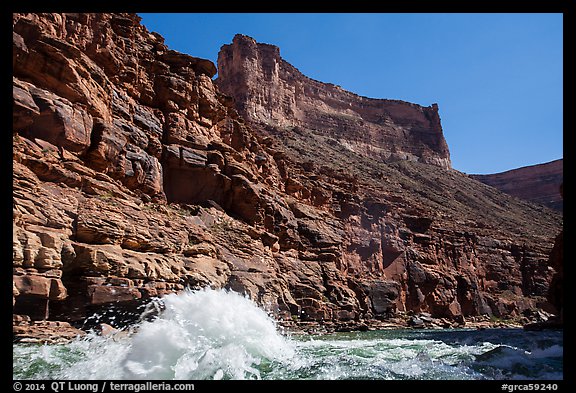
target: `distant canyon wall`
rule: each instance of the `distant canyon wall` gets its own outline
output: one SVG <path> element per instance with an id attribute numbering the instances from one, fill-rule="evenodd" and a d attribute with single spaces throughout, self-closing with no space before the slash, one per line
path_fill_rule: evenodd
<path id="1" fill-rule="evenodd" d="M 473 178 L 498 189 L 506 193 L 556 210 L 563 211 L 563 200 L 560 191 L 560 187 L 563 182 L 563 158 L 546 163 L 523 167 L 499 173 L 483 175 L 469 175 Z"/>

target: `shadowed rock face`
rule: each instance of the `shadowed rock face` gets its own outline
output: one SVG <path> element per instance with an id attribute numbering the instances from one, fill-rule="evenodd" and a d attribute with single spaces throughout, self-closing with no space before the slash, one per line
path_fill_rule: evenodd
<path id="1" fill-rule="evenodd" d="M 560 186 L 563 182 L 563 160 L 561 159 L 547 163 L 524 167 L 494 174 L 482 175 L 469 175 L 473 178 L 498 189 L 503 192 L 559 211 L 563 211 L 563 201 L 559 189 Z"/>
<path id="2" fill-rule="evenodd" d="M 350 137 L 333 122 L 334 136 L 313 125 L 315 116 L 309 113 L 298 125 L 283 127 L 240 116 L 231 97 L 222 94 L 211 80 L 217 69 L 211 62 L 169 50 L 159 35 L 147 31 L 133 14 L 13 14 L 13 293 L 15 336 L 27 336 L 33 327 L 46 328 L 41 338 L 62 328 L 67 336 L 75 333 L 67 323 L 34 323 L 39 320 L 64 321 L 78 327 L 95 311 L 118 310 L 139 315 L 137 307 L 151 298 L 189 287 L 229 288 L 246 294 L 284 320 L 336 326 L 388 318 L 410 310 L 455 320 L 478 315 L 516 316 L 544 302 L 552 274 L 546 264 L 562 216 L 510 197 L 448 168 L 449 163 L 435 109 L 390 100 L 416 118 L 403 124 L 408 136 L 421 126 L 432 137 L 411 147 L 407 138 L 397 150 L 418 158 L 387 163 L 377 157 L 389 147 L 375 142 L 376 155 L 349 146 L 368 142 L 357 135 Z M 399 113 L 389 109 L 387 123 L 398 126 Z M 235 96 L 241 112 L 247 101 Z M 394 146 L 401 142 L 390 130 Z M 285 107 L 274 107 L 284 116 Z"/>
<path id="3" fill-rule="evenodd" d="M 217 83 L 223 92 L 235 97 L 238 109 L 248 120 L 279 128 L 296 126 L 315 130 L 323 135 L 332 137 L 353 152 L 378 159 L 393 160 L 403 159 L 427 163 L 450 169 L 449 149 L 443 136 L 437 104 L 427 107 L 397 100 L 373 99 L 359 96 L 334 85 L 315 81 L 303 75 L 294 67 L 281 58 L 279 48 L 272 45 L 257 43 L 252 38 L 242 35 L 236 35 L 231 45 L 224 45 L 219 53 Z"/>

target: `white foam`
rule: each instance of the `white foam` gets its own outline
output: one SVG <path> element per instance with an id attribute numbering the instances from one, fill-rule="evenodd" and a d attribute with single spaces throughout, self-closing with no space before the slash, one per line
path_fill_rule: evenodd
<path id="1" fill-rule="evenodd" d="M 210 379 L 217 378 L 246 379 L 260 379 L 260 372 L 253 367 L 258 365 L 262 358 L 279 361 L 290 358 L 294 353 L 293 347 L 289 341 L 278 333 L 274 321 L 261 309 L 248 299 L 233 292 L 207 289 L 199 291 L 187 291 L 178 295 L 168 295 L 163 300 L 165 309 L 159 318 L 151 322 L 144 322 L 132 339 L 131 347 L 123 363 L 125 377 L 133 379 Z"/>
<path id="2" fill-rule="evenodd" d="M 24 346 L 14 346 L 15 360 L 19 368 L 15 375 L 19 377 L 30 375 L 34 378 L 79 379 L 260 379 L 260 373 L 256 368 L 263 359 L 273 362 L 287 362 L 294 354 L 293 344 L 277 332 L 275 322 L 261 309 L 248 299 L 230 291 L 205 289 L 168 295 L 162 299 L 165 309 L 158 318 L 150 322 L 143 322 L 133 335 L 106 337 L 90 334 L 86 337 L 66 345 Z"/>
<path id="3" fill-rule="evenodd" d="M 28 347 L 20 347 L 15 351 L 14 362 L 20 368 L 19 375 L 33 374 L 33 379 L 120 379 L 124 377 L 122 371 L 118 366 L 130 347 L 125 340 L 115 340 L 90 334 L 85 338 L 74 341 L 67 345 L 43 345 L 39 347 L 32 346 Z M 23 360 L 16 360 L 18 356 Z"/>
<path id="4" fill-rule="evenodd" d="M 540 348 L 544 344 L 529 340 L 524 347 L 535 348 L 530 351 L 513 346 L 501 345 L 501 338 L 475 343 L 470 340 L 455 342 L 444 342 L 432 332 L 424 337 L 415 335 L 409 331 L 373 332 L 287 338 L 279 333 L 275 321 L 248 299 L 230 291 L 206 289 L 165 296 L 162 300 L 163 310 L 155 320 L 141 323 L 132 335 L 103 337 L 92 334 L 66 345 L 14 346 L 14 379 L 57 379 L 270 379 L 452 379 L 519 378 L 536 376 L 543 379 L 561 375 L 561 366 L 557 364 L 564 351 L 561 343 Z"/>

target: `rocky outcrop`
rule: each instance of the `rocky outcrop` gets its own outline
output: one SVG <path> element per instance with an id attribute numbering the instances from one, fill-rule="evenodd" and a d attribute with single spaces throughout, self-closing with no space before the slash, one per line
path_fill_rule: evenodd
<path id="1" fill-rule="evenodd" d="M 558 316 L 560 323 L 563 323 L 564 315 L 563 316 L 564 304 L 564 289 L 563 278 L 564 274 L 563 248 L 564 250 L 563 241 L 563 229 L 555 239 L 554 245 L 548 260 L 550 266 L 554 269 L 555 273 L 549 286 L 548 299 L 552 305 L 556 308 L 556 315 Z M 563 183 L 560 187 L 560 193 L 563 198 Z"/>
<path id="2" fill-rule="evenodd" d="M 559 211 L 563 211 L 563 200 L 558 190 L 563 181 L 563 159 L 559 159 L 547 163 L 529 166 L 494 174 L 482 175 L 470 175 L 472 178 L 494 187 L 501 191 L 519 198 L 533 202 Z"/>
<path id="3" fill-rule="evenodd" d="M 541 318 L 524 326 L 525 330 L 563 329 L 564 319 L 564 298 L 565 294 L 564 287 L 564 267 L 563 252 L 564 248 L 563 241 L 563 231 L 562 229 L 555 239 L 554 245 L 549 255 L 548 262 L 549 266 L 554 272 L 549 287 L 547 295 L 547 299 L 552 307 L 552 315 L 548 314 Z M 559 188 L 560 195 L 563 197 L 563 183 Z"/>
<path id="4" fill-rule="evenodd" d="M 563 270 L 563 231 L 561 231 L 555 240 L 553 249 L 550 254 L 549 261 L 550 266 L 556 271 L 549 286 L 548 299 L 550 302 L 556 309 L 555 311 L 561 322 L 563 321 L 564 297 Z"/>
<path id="5" fill-rule="evenodd" d="M 224 218 L 230 219 L 223 209 L 252 223 L 262 225 L 267 196 L 259 192 L 262 183 L 274 184 L 276 173 L 268 164 L 273 159 L 259 150 L 258 144 L 230 104 L 230 99 L 219 93 L 210 80 L 217 70 L 211 62 L 171 51 L 157 34 L 152 34 L 139 24 L 139 16 L 127 14 L 14 14 L 13 20 L 14 222 L 13 240 L 14 258 L 14 314 L 30 316 L 33 320 L 60 319 L 79 324 L 89 315 L 110 305 L 133 309 L 150 298 L 190 286 L 225 286 L 231 274 L 230 264 L 219 257 L 218 243 L 206 226 L 219 226 Z M 250 257 L 257 260 L 258 253 L 268 256 L 272 243 L 261 229 Z M 171 207 L 170 202 L 182 203 L 181 207 Z M 186 207 L 203 202 L 204 206 Z"/>
<path id="6" fill-rule="evenodd" d="M 339 298 L 350 298 L 349 312 L 339 312 L 337 316 L 354 318 L 358 315 L 380 318 L 395 312 L 431 312 L 434 316 L 455 319 L 485 314 L 505 318 L 535 307 L 543 301 L 550 278 L 545 261 L 553 229 L 562 222 L 560 216 L 545 212 L 470 181 L 464 174 L 450 170 L 438 170 L 434 165 L 449 169 L 449 154 L 441 130 L 437 107 L 425 108 L 413 104 L 390 100 L 378 100 L 359 97 L 336 86 L 309 79 L 281 58 L 277 47 L 256 42 L 250 37 L 237 35 L 231 44 L 222 46 L 219 56 L 217 85 L 235 98 L 236 107 L 260 136 L 267 149 L 272 152 L 284 183 L 284 192 L 298 200 L 298 205 L 291 204 L 306 251 L 299 257 L 326 262 L 334 261 L 341 274 L 347 274 L 347 286 L 355 295 L 335 295 L 331 303 L 346 307 Z M 549 229 L 536 228 L 533 218 Z M 366 142 L 368 149 L 360 148 Z"/>
<path id="7" fill-rule="evenodd" d="M 332 138 L 346 148 L 359 154 L 378 159 L 393 160 L 404 159 L 432 164 L 447 168 L 451 166 L 448 147 L 443 136 L 437 104 L 426 107 L 398 100 L 374 99 L 359 96 L 334 85 L 313 80 L 305 76 L 290 64 L 281 58 L 279 48 L 273 45 L 258 43 L 250 37 L 238 34 L 230 45 L 223 45 L 218 57 L 218 76 L 217 83 L 223 92 L 235 97 L 238 109 L 248 120 L 276 128 L 297 127 L 314 131 Z"/>
<path id="8" fill-rule="evenodd" d="M 20 342 L 35 343 L 47 343 L 52 344 L 61 343 L 65 343 L 76 338 L 85 336 L 86 332 L 82 330 L 72 327 L 68 322 L 40 320 L 32 321 L 29 316 L 14 315 L 13 322 L 13 333 L 15 340 Z"/>
<path id="9" fill-rule="evenodd" d="M 60 329 L 73 337 L 77 328 L 90 328 L 106 322 L 116 327 L 137 320 L 149 299 L 189 287 L 229 288 L 246 294 L 285 322 L 339 329 L 398 318 L 412 312 L 456 324 L 480 315 L 521 316 L 522 310 L 538 308 L 544 301 L 552 275 L 545 263 L 562 218 L 514 199 L 452 170 L 439 170 L 437 165 L 448 167 L 447 155 L 419 143 L 411 153 L 421 158 L 387 163 L 366 158 L 365 152 L 348 148 L 348 142 L 300 126 L 281 128 L 245 120 L 235 109 L 235 100 L 221 93 L 211 80 L 217 69 L 211 62 L 169 50 L 159 35 L 147 31 L 133 14 L 13 14 L 13 306 L 15 339 L 29 336 L 40 330 L 45 337 Z M 403 123 L 411 132 L 428 124 L 430 134 L 440 135 L 439 119 L 426 122 L 421 119 Z M 433 119 L 434 110 L 403 103 L 411 115 Z"/>

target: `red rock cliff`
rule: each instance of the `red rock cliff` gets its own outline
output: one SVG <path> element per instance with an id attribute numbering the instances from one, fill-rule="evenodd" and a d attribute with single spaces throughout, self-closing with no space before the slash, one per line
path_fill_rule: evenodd
<path id="1" fill-rule="evenodd" d="M 498 189 L 508 194 L 561 211 L 563 210 L 563 201 L 559 189 L 560 186 L 563 182 L 563 160 L 561 159 L 547 163 L 529 166 L 494 174 L 482 175 L 469 175 L 473 178 Z"/>
<path id="2" fill-rule="evenodd" d="M 425 312 L 454 321 L 491 315 L 515 317 L 544 303 L 552 273 L 546 263 L 562 217 L 510 197 L 454 171 L 439 170 L 436 166 L 409 160 L 387 163 L 365 157 L 369 140 L 347 138 L 333 122 L 335 136 L 305 128 L 314 121 L 314 114 L 305 115 L 300 126 L 286 128 L 247 121 L 237 113 L 233 99 L 221 93 L 211 79 L 217 70 L 211 62 L 169 50 L 158 34 L 148 32 L 133 14 L 13 14 L 13 269 L 14 335 L 21 337 L 31 325 L 60 329 L 67 324 L 89 327 L 89 315 L 122 309 L 128 319 L 139 313 L 138 306 L 152 297 L 189 287 L 224 287 L 243 292 L 285 321 L 333 328 L 402 316 L 405 311 Z M 387 119 L 391 129 L 429 127 L 430 146 L 421 137 L 413 148 L 391 143 L 401 152 L 429 157 L 432 163 L 448 166 L 447 151 L 429 147 L 441 141 L 435 109 L 390 101 L 418 118 L 403 125 Z M 339 101 L 348 96 L 357 105 L 359 97 L 342 92 Z M 236 97 L 239 106 L 254 99 Z M 384 142 L 375 144 L 377 152 L 387 149 Z M 404 117 L 391 110 L 388 119 Z M 284 106 L 272 108 L 282 114 Z"/>
<path id="3" fill-rule="evenodd" d="M 231 45 L 224 45 L 219 53 L 217 83 L 222 91 L 236 98 L 238 110 L 249 120 L 275 127 L 299 127 L 318 131 L 339 141 L 350 150 L 371 157 L 388 160 L 403 159 L 433 164 L 446 168 L 451 167 L 448 147 L 443 135 L 437 104 L 427 107 L 397 100 L 373 99 L 359 96 L 334 85 L 315 81 L 305 76 L 294 67 L 281 58 L 279 48 L 272 45 L 258 43 L 252 38 L 236 34 Z"/>

